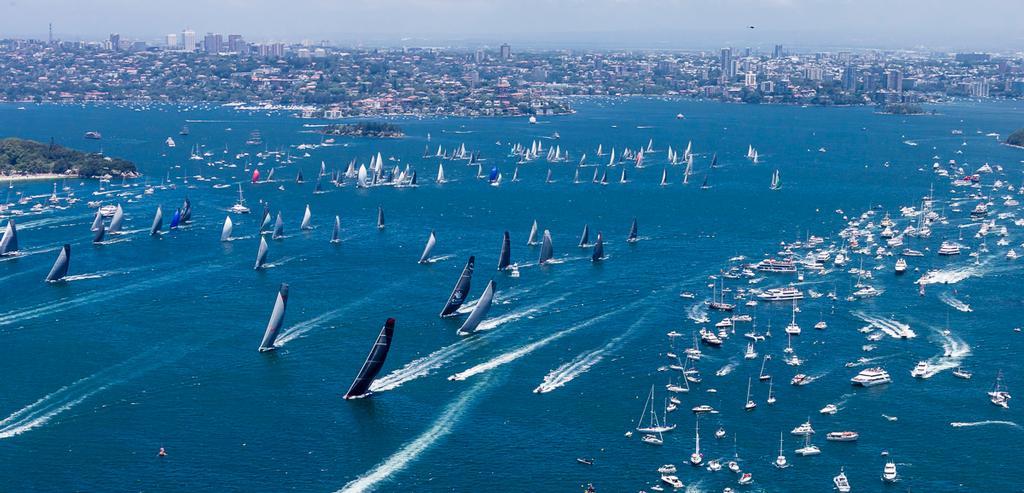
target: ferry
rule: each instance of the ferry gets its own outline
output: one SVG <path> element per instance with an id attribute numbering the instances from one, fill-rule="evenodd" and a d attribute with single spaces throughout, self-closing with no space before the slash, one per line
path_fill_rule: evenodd
<path id="1" fill-rule="evenodd" d="M 792 286 L 777 288 L 772 288 L 764 291 L 758 296 L 761 301 L 790 301 L 803 299 L 804 295 L 802 291 Z"/>
<path id="2" fill-rule="evenodd" d="M 959 244 L 952 242 L 944 241 L 941 245 L 938 251 L 939 255 L 947 256 L 960 255 L 960 248 Z"/>
<path id="3" fill-rule="evenodd" d="M 767 259 L 757 263 L 757 270 L 764 272 L 779 273 L 796 273 L 796 264 L 790 260 L 783 260 Z"/>
<path id="4" fill-rule="evenodd" d="M 894 269 L 896 274 L 904 274 L 907 268 L 907 263 L 905 259 L 901 257 L 901 258 L 896 261 Z"/>
<path id="5" fill-rule="evenodd" d="M 892 382 L 890 375 L 881 367 L 867 368 L 863 370 L 851 379 L 851 384 L 868 387 L 890 383 Z"/>
<path id="6" fill-rule="evenodd" d="M 915 378 L 927 378 L 928 373 L 930 368 L 926 361 L 920 361 L 911 372 L 911 376 Z"/>
<path id="7" fill-rule="evenodd" d="M 826 440 L 830 441 L 849 442 L 858 440 L 859 434 L 855 432 L 851 431 L 838 431 L 834 432 L 829 432 L 826 436 Z"/>

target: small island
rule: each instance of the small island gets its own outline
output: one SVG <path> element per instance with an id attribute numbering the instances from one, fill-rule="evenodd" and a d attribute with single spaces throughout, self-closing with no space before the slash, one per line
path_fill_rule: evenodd
<path id="1" fill-rule="evenodd" d="M 401 138 L 405 135 L 400 127 L 389 123 L 377 122 L 360 122 L 349 124 L 331 125 L 324 128 L 322 132 L 326 135 L 357 137 L 388 138 Z"/>
<path id="2" fill-rule="evenodd" d="M 0 180 L 70 177 L 95 178 L 117 176 L 138 177 L 136 166 L 130 161 L 105 156 L 98 154 L 81 152 L 52 143 L 48 144 L 17 138 L 0 138 Z"/>
<path id="3" fill-rule="evenodd" d="M 902 115 L 921 115 L 926 114 L 926 112 L 921 105 L 910 103 L 894 103 L 885 105 L 882 111 L 883 114 Z"/>
<path id="4" fill-rule="evenodd" d="M 1024 148 L 1024 127 L 1015 131 L 1008 136 L 1005 143 L 1011 146 Z"/>

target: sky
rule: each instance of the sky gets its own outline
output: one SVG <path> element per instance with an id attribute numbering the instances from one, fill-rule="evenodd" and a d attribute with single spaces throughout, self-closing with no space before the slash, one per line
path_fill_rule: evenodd
<path id="1" fill-rule="evenodd" d="M 70 40 L 99 40 L 116 31 L 122 38 L 156 42 L 166 34 L 192 29 L 201 35 L 206 32 L 237 33 L 252 41 L 278 41 L 327 40 L 340 45 L 395 46 L 496 46 L 505 41 L 524 49 L 601 48 L 711 50 L 724 46 L 770 49 L 776 42 L 795 49 L 887 48 L 958 51 L 987 50 L 1008 52 L 1024 50 L 1024 0 L 503 0 L 0 0 L 0 38 L 27 37 L 46 39 L 48 23 L 53 22 L 55 38 Z"/>

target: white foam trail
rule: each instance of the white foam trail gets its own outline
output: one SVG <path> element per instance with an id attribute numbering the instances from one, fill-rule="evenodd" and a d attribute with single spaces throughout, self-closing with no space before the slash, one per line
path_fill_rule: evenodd
<path id="1" fill-rule="evenodd" d="M 451 258 L 455 256 L 454 254 L 446 254 L 448 255 L 444 255 L 433 257 L 428 258 L 425 262 L 428 263 L 435 263 L 443 261 Z"/>
<path id="2" fill-rule="evenodd" d="M 940 331 L 936 331 L 936 334 L 942 337 L 941 345 L 943 350 L 943 354 L 934 356 L 927 360 L 928 366 L 928 370 L 922 377 L 929 378 L 943 371 L 959 367 L 964 359 L 972 353 L 971 348 L 966 342 L 952 333 L 946 334 Z"/>
<path id="3" fill-rule="evenodd" d="M 61 279 L 66 282 L 81 280 L 97 279 L 106 277 L 112 274 L 117 274 L 117 272 L 95 272 L 97 273 L 80 274 L 67 276 Z"/>
<path id="4" fill-rule="evenodd" d="M 278 267 L 286 264 L 298 258 L 297 256 L 292 256 L 290 257 L 286 257 L 282 258 L 275 262 L 265 264 L 262 268 L 266 269 Z"/>
<path id="5" fill-rule="evenodd" d="M 914 283 L 921 284 L 954 284 L 973 276 L 980 277 L 981 275 L 980 269 L 974 264 L 969 266 L 962 266 L 944 269 L 928 271 L 919 279 Z"/>
<path id="6" fill-rule="evenodd" d="M 704 303 L 695 303 L 688 308 L 687 313 L 687 317 L 692 320 L 697 324 L 706 323 L 710 321 L 707 310 Z"/>
<path id="7" fill-rule="evenodd" d="M 990 420 L 985 421 L 971 422 L 951 422 L 950 425 L 957 428 L 964 427 L 972 427 L 994 425 L 1000 425 L 1009 426 L 1017 429 L 1021 429 L 1020 425 L 1012 421 Z"/>
<path id="8" fill-rule="evenodd" d="M 371 491 L 380 483 L 393 478 L 395 474 L 403 470 L 423 453 L 440 440 L 451 433 L 452 429 L 470 407 L 477 397 L 489 384 L 489 380 L 485 379 L 460 395 L 455 401 L 448 405 L 429 428 L 413 441 L 409 442 L 391 456 L 379 463 L 370 470 L 344 486 L 336 493 L 359 493 Z"/>
<path id="9" fill-rule="evenodd" d="M 434 370 L 438 369 L 478 344 L 484 339 L 480 338 L 469 338 L 460 340 L 450 345 L 438 349 L 426 356 L 412 361 L 383 377 L 375 380 L 371 386 L 371 391 L 376 392 L 388 391 L 398 387 L 407 382 L 427 376 Z M 562 297 L 547 302 L 504 315 L 481 323 L 477 330 L 491 330 L 501 325 L 540 313 L 543 309 L 560 301 Z"/>
<path id="10" fill-rule="evenodd" d="M 498 290 L 493 301 L 495 303 L 504 303 L 511 299 L 516 299 L 522 295 L 527 294 L 537 289 L 542 289 L 554 281 L 548 281 L 542 285 L 530 288 L 526 287 L 517 287 L 503 291 Z M 468 301 L 459 307 L 456 313 L 461 314 L 468 314 L 473 310 L 479 299 L 477 298 Z"/>
<path id="11" fill-rule="evenodd" d="M 295 339 L 299 338 L 311 330 L 321 327 L 323 323 L 331 320 L 345 310 L 340 308 L 339 309 L 331 310 L 311 319 L 292 325 L 281 334 L 275 342 L 275 347 L 280 347 Z"/>
<path id="12" fill-rule="evenodd" d="M 571 334 L 579 330 L 592 325 L 606 318 L 633 307 L 638 303 L 635 302 L 613 311 L 605 313 L 536 341 L 525 345 L 500 355 L 485 362 L 448 377 L 452 381 L 461 381 L 478 374 L 486 372 L 503 365 L 514 361 L 561 338 Z"/>
<path id="13" fill-rule="evenodd" d="M 542 383 L 534 389 L 534 393 L 547 393 L 562 387 L 601 362 L 606 354 L 619 348 L 626 339 L 632 335 L 638 325 L 643 322 L 647 314 L 644 314 L 628 328 L 625 332 L 611 340 L 602 347 L 581 353 L 571 360 L 548 373 L 543 379 Z"/>
<path id="14" fill-rule="evenodd" d="M 733 371 L 737 365 L 737 362 L 731 361 L 716 371 L 715 376 L 723 376 L 727 375 Z"/>
<path id="15" fill-rule="evenodd" d="M 949 292 L 946 292 L 939 295 L 939 299 L 951 307 L 959 311 L 964 312 L 972 312 L 971 306 L 956 298 Z"/>
<path id="16" fill-rule="evenodd" d="M 916 337 L 916 333 L 910 329 L 909 325 L 893 319 L 886 319 L 864 313 L 860 311 L 853 311 L 851 314 L 881 330 L 888 335 L 894 338 L 911 338 Z"/>

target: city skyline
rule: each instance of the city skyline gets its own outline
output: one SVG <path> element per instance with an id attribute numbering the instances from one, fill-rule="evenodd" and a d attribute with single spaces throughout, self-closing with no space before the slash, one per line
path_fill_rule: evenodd
<path id="1" fill-rule="evenodd" d="M 976 2 L 967 10 L 960 3 L 912 1 L 894 4 L 875 0 L 863 2 L 825 2 L 814 0 L 733 0 L 712 5 L 685 1 L 617 0 L 573 1 L 531 0 L 518 4 L 515 12 L 524 12 L 522 21 L 509 22 L 505 3 L 450 0 L 393 0 L 337 3 L 320 0 L 297 0 L 284 9 L 277 2 L 230 0 L 209 5 L 187 0 L 175 4 L 175 8 L 121 0 L 100 0 L 78 3 L 56 0 L 42 0 L 34 3 L 10 2 L 0 18 L 0 38 L 48 38 L 47 28 L 52 22 L 55 38 L 66 40 L 96 40 L 118 32 L 123 38 L 158 44 L 167 34 L 193 30 L 201 40 L 206 32 L 241 33 L 249 40 L 294 42 L 327 40 L 338 45 L 401 46 L 492 46 L 511 41 L 523 49 L 603 48 L 716 50 L 723 46 L 746 47 L 769 51 L 778 42 L 797 50 L 855 48 L 1016 51 L 1024 45 L 1024 36 L 1018 30 L 1022 17 L 1011 2 L 999 0 Z M 945 22 L 950 12 L 957 12 L 957 23 Z"/>

